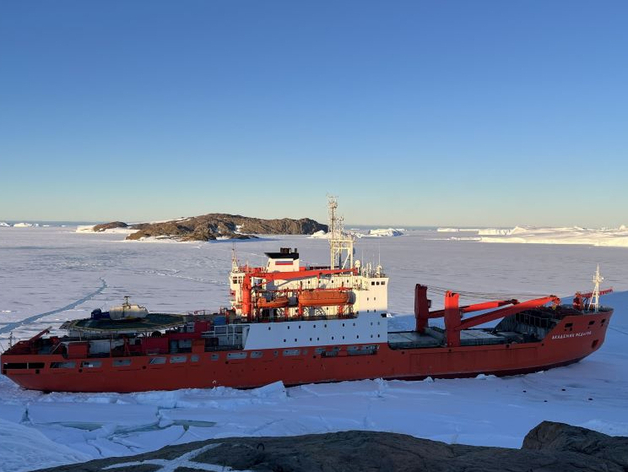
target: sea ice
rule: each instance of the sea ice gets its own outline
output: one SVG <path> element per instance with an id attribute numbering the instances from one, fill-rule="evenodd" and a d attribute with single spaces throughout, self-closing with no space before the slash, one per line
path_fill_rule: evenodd
<path id="1" fill-rule="evenodd" d="M 628 435 L 628 276 L 628 252 L 627 248 L 532 244 L 482 244 L 472 241 L 452 241 L 448 232 L 408 230 L 402 238 L 364 238 L 356 244 L 356 254 L 364 263 L 380 261 L 390 279 L 389 308 L 396 315 L 388 321 L 396 329 L 412 329 L 413 285 L 418 282 L 428 285 L 434 308 L 441 308 L 444 290 L 459 290 L 464 302 L 515 297 L 522 299 L 553 293 L 567 298 L 577 290 L 591 290 L 591 278 L 599 262 L 606 284 L 616 290 L 601 301 L 616 308 L 602 349 L 579 363 L 538 374 L 501 378 L 486 376 L 469 379 L 428 379 L 418 382 L 371 380 L 286 388 L 280 383 L 245 391 L 222 388 L 122 394 L 47 394 L 22 390 L 2 375 L 0 382 L 0 471 L 16 472 L 115 455 L 125 455 L 154 450 L 166 444 L 237 435 L 249 436 L 303 434 L 355 429 L 399 432 L 452 443 L 519 447 L 527 431 L 543 420 L 561 421 L 587 427 L 609 434 Z M 284 236 L 225 244 L 221 242 L 185 244 L 130 244 L 123 241 L 125 235 L 96 233 L 88 238 L 75 234 L 74 228 L 51 228 L 4 230 L 0 241 L 3 269 L 0 297 L 0 345 L 7 347 L 11 330 L 14 340 L 27 338 L 52 325 L 55 330 L 63 320 L 88 316 L 91 310 L 119 304 L 125 295 L 154 311 L 184 312 L 227 305 L 228 293 L 227 278 L 234 246 L 241 263 L 264 264 L 264 253 L 282 246 L 299 248 L 303 262 L 320 266 L 329 260 L 328 242 L 303 236 Z"/>

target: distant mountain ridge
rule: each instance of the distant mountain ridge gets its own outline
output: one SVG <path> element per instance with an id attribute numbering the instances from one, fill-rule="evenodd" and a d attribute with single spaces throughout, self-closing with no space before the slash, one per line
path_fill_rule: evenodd
<path id="1" fill-rule="evenodd" d="M 213 213 L 204 215 L 155 223 L 129 224 L 119 221 L 93 226 L 93 231 L 100 232 L 118 228 L 136 230 L 125 238 L 129 240 L 140 240 L 145 238 L 174 239 L 185 241 L 204 241 L 220 239 L 248 239 L 253 238 L 258 234 L 312 234 L 318 231 L 328 231 L 328 226 L 309 218 L 295 219 L 286 218 L 280 219 L 262 219 L 229 214 Z"/>

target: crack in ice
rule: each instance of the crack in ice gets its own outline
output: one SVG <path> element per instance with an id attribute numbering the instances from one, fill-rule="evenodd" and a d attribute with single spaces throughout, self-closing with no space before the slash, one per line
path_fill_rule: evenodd
<path id="1" fill-rule="evenodd" d="M 102 292 L 107 286 L 105 279 L 101 278 L 102 285 L 97 290 L 78 300 L 64 307 L 40 314 L 34 315 L 17 322 L 9 323 L 0 329 L 0 334 L 9 332 L 19 327 L 33 322 L 44 317 L 72 309 L 86 302 Z"/>

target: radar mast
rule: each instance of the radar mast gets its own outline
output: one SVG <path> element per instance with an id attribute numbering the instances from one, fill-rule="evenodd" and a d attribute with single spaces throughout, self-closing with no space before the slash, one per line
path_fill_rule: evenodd
<path id="1" fill-rule="evenodd" d="M 338 204 L 335 196 L 328 196 L 330 247 L 330 269 L 352 269 L 354 266 L 353 253 L 354 237 L 344 232 L 344 222 L 342 217 L 337 216 L 336 212 Z"/>
<path id="2" fill-rule="evenodd" d="M 599 310 L 600 285 L 600 284 L 604 279 L 600 274 L 599 264 L 598 263 L 595 275 L 592 280 L 594 287 L 589 305 L 589 310 L 593 309 L 593 311 L 597 313 Z"/>

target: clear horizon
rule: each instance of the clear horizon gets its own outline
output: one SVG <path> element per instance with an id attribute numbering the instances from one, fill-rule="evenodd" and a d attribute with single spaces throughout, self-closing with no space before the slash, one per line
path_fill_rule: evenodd
<path id="1" fill-rule="evenodd" d="M 366 226 L 480 226 L 485 227 L 548 226 L 618 227 L 627 223 L 628 192 L 624 191 L 628 167 L 628 60 L 627 2 L 614 0 L 598 3 L 576 0 L 505 2 L 496 0 L 431 2 L 326 1 L 313 3 L 191 0 L 182 4 L 158 0 L 114 3 L 65 0 L 57 2 L 4 2 L 0 8 L 0 104 L 0 221 L 151 221 L 216 212 L 270 218 L 311 218 L 323 222 L 327 220 L 326 194 L 338 195 L 341 215 Z"/>

